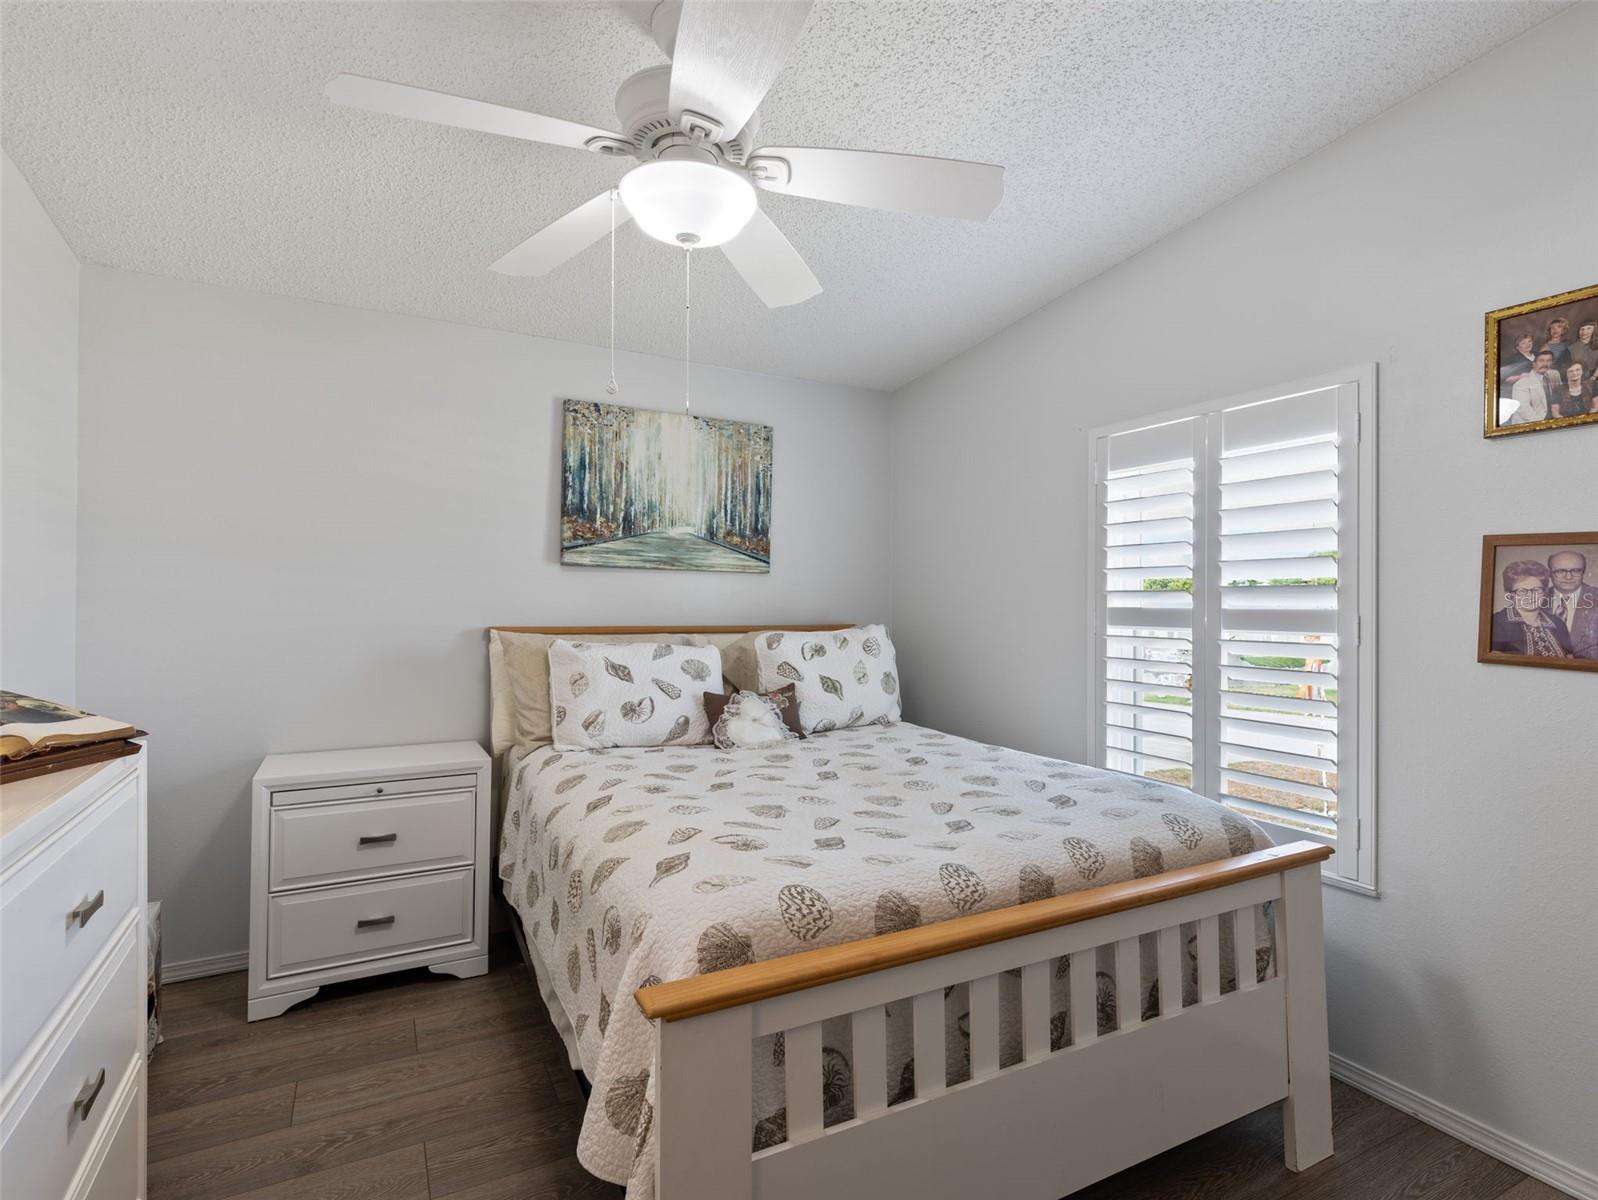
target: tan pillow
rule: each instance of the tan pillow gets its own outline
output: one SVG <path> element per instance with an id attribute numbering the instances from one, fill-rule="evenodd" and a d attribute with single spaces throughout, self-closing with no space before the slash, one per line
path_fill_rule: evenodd
<path id="1" fill-rule="evenodd" d="M 759 692 L 759 668 L 756 643 L 757 638 L 764 636 L 764 631 L 740 635 L 720 648 L 724 678 L 732 685 L 729 690 L 743 690 Z"/>
<path id="2" fill-rule="evenodd" d="M 529 634 L 494 631 L 491 635 L 491 669 L 501 665 L 508 689 L 495 680 L 493 686 L 494 712 L 491 717 L 496 744 L 502 731 L 511 733 L 517 743 L 524 745 L 546 744 L 552 740 L 552 706 L 550 688 L 548 646 L 559 637 L 571 641 L 570 635 Z M 585 635 L 579 640 L 589 643 L 624 643 L 645 641 L 678 645 L 705 645 L 700 635 L 669 633 L 654 634 L 627 634 Z M 502 720 L 499 711 L 503 699 L 509 699 L 511 718 L 508 723 Z"/>
<path id="3" fill-rule="evenodd" d="M 514 700 L 504 656 L 500 632 L 490 630 L 489 635 L 489 661 L 491 741 L 495 758 L 505 753 L 517 744 Z"/>

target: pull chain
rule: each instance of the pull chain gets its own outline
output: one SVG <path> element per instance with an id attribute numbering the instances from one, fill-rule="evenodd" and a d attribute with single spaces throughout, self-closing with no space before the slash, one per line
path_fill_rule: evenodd
<path id="1" fill-rule="evenodd" d="M 611 224 L 610 239 L 610 373 L 605 392 L 615 396 L 619 390 L 615 372 L 615 343 L 616 282 L 615 261 L 616 210 L 618 190 L 613 188 L 610 193 L 610 220 Z"/>
<path id="2" fill-rule="evenodd" d="M 685 325 L 684 358 L 685 366 L 684 389 L 684 399 L 685 413 L 691 412 L 691 265 L 692 246 L 685 246 Z"/>

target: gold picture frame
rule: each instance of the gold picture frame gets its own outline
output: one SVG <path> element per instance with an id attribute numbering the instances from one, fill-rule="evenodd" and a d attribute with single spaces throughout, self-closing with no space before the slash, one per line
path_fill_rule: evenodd
<path id="1" fill-rule="evenodd" d="M 1578 346 L 1582 323 L 1598 323 L 1598 284 L 1556 294 L 1485 314 L 1484 437 L 1494 437 L 1598 423 L 1598 378 L 1598 370 L 1583 372 L 1583 385 L 1588 391 L 1585 414 L 1555 415 L 1556 405 L 1547 404 L 1545 390 L 1517 398 L 1513 389 L 1535 365 L 1535 356 L 1549 345 L 1549 326 L 1556 321 L 1565 321 L 1569 340 L 1562 361 L 1552 364 L 1564 384 L 1569 382 L 1564 373 L 1569 364 L 1572 342 Z M 1522 408 L 1537 412 L 1536 405 L 1543 405 L 1547 415 L 1522 416 Z M 1532 340 L 1531 356 L 1518 343 L 1528 337 Z M 1598 325 L 1594 326 L 1591 345 L 1598 345 Z M 1525 365 L 1528 371 L 1515 374 L 1516 365 Z"/>

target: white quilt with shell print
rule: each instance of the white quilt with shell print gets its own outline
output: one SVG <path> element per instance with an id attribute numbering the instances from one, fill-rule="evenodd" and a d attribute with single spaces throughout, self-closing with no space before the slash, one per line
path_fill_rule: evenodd
<path id="1" fill-rule="evenodd" d="M 722 751 L 713 746 L 577 751 L 534 750 L 511 771 L 499 867 L 506 895 L 518 912 L 576 1032 L 580 1061 L 594 1088 L 579 1139 L 578 1158 L 595 1176 L 626 1185 L 629 1200 L 650 1200 L 654 1192 L 653 1029 L 631 997 L 642 986 L 1244 853 L 1271 844 L 1263 831 L 1213 802 L 1167 784 L 993 747 L 903 723 L 841 730 L 775 749 Z M 753 1145 L 785 1140 L 782 1046 L 778 1037 L 757 1042 Z M 823 1025 L 827 1123 L 849 1119 L 853 1104 L 848 1020 Z M 913 1094 L 909 1001 L 889 1006 L 888 1095 L 897 1101 Z M 950 1083 L 968 1073 L 963 987 L 947 1003 Z M 1001 994 L 1001 1062 L 1017 1061 L 1018 982 L 1006 977 Z M 1064 1044 L 1069 981 L 1058 966 L 1053 990 L 1055 1045 Z M 1113 1011 L 1113 983 L 1102 969 L 1098 981 L 1101 1025 Z M 1151 947 L 1144 947 L 1144 1009 L 1155 1004 Z"/>

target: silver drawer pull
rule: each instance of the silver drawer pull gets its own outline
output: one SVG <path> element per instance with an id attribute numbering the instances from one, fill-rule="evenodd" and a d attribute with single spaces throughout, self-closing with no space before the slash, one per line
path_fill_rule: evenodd
<path id="1" fill-rule="evenodd" d="M 364 919 L 358 919 L 356 925 L 357 930 L 376 928 L 394 925 L 396 919 L 394 914 L 380 917 Z"/>
<path id="2" fill-rule="evenodd" d="M 106 1071 L 102 1066 L 91 1080 L 86 1081 L 73 1103 L 73 1110 L 80 1121 L 86 1121 L 105 1083 Z"/>
<path id="3" fill-rule="evenodd" d="M 93 898 L 87 898 L 67 914 L 67 925 L 75 923 L 81 928 L 87 925 L 89 921 L 105 903 L 105 893 L 102 888 Z"/>
<path id="4" fill-rule="evenodd" d="M 392 833 L 381 835 L 363 835 L 358 838 L 358 846 L 362 847 L 379 845 L 392 844 L 397 841 L 397 833 Z"/>

